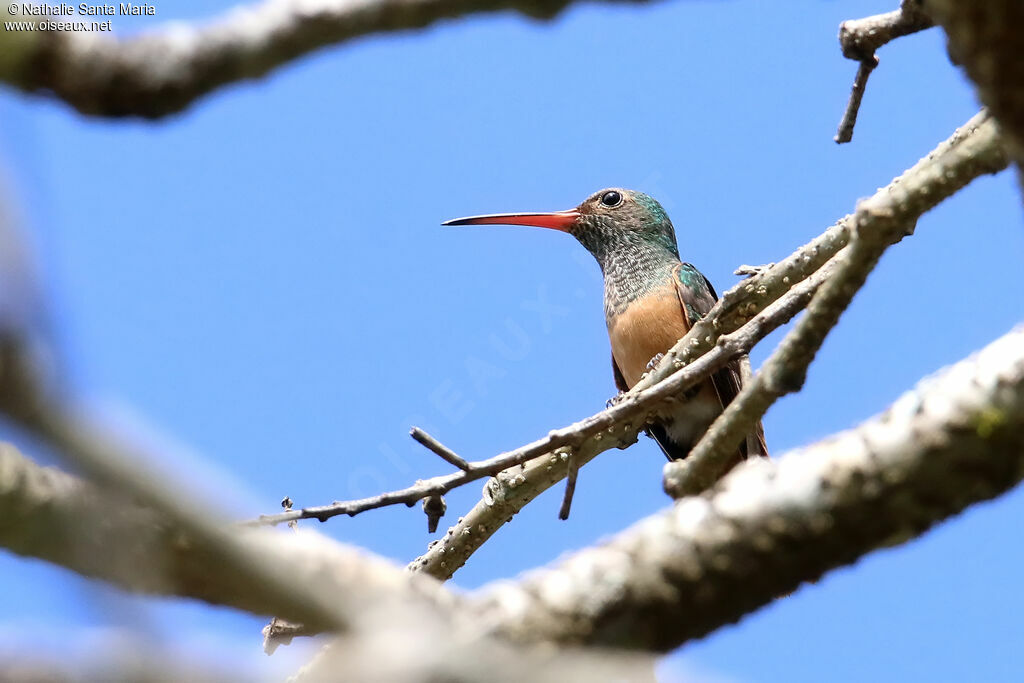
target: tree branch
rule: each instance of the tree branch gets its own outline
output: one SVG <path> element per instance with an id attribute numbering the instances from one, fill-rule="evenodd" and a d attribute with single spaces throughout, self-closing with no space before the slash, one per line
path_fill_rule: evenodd
<path id="1" fill-rule="evenodd" d="M 263 579 L 264 570 L 238 563 L 222 544 L 212 545 L 168 518 L 165 514 L 115 490 L 89 482 L 59 470 L 37 465 L 8 444 L 0 444 L 0 545 L 19 555 L 45 560 L 86 577 L 100 579 L 131 592 L 192 598 L 264 615 L 280 614 L 308 622 L 316 631 L 335 626 L 336 620 L 322 616 L 322 610 L 302 607 L 301 591 L 318 592 L 354 618 L 376 601 L 404 600 L 445 603 L 448 595 L 431 581 L 410 583 L 408 575 L 391 564 L 307 531 L 283 534 L 263 529 L 231 530 L 231 546 L 243 547 L 253 564 L 286 567 L 289 592 Z M 194 505 L 208 514 L 208 508 Z"/>
<path id="2" fill-rule="evenodd" d="M 240 608 L 257 614 L 276 615 L 322 630 L 342 630 L 374 606 L 398 599 L 418 603 L 446 602 L 451 596 L 433 581 L 423 580 L 410 584 L 407 574 L 376 558 L 308 532 L 281 534 L 267 530 L 240 530 L 225 522 L 214 507 L 193 499 L 166 474 L 150 470 L 147 454 L 110 435 L 107 431 L 73 413 L 52 398 L 32 355 L 15 334 L 0 335 L 0 410 L 92 479 L 91 484 L 56 470 L 40 468 L 8 448 L 0 453 L 0 544 L 24 555 L 46 559 L 90 577 L 100 578 L 132 591 L 185 596 Z"/>
<path id="3" fill-rule="evenodd" d="M 413 427 L 410 431 L 410 436 L 419 443 L 433 452 L 447 462 L 461 470 L 466 471 L 471 470 L 473 466 L 456 454 L 456 453 L 419 427 Z"/>
<path id="4" fill-rule="evenodd" d="M 783 324 L 801 309 L 826 276 L 780 300 L 790 289 L 817 271 L 848 243 L 853 216 L 847 216 L 782 261 L 741 282 L 723 294 L 712 310 L 669 350 L 655 368 L 637 383 L 616 406 L 576 425 L 585 425 L 605 415 L 601 424 L 614 428 L 618 420 L 629 420 L 605 442 L 591 440 L 579 445 L 573 453 L 581 467 L 603 450 L 623 443 L 615 440 L 616 433 L 635 438 L 640 424 L 632 413 L 625 415 L 618 410 L 633 406 L 650 387 L 667 388 L 668 396 L 678 395 L 680 387 L 687 388 L 731 358 L 724 350 L 730 346 L 737 355 L 750 349 L 736 336 L 719 341 L 756 317 L 758 322 L 750 330 Z M 546 457 L 497 475 L 486 483 L 483 498 L 440 539 L 433 542 L 426 553 L 408 565 L 411 571 L 422 571 L 442 580 L 450 578 L 482 544 L 529 502 L 566 476 L 566 456 L 553 450 Z M 882 201 L 902 183 L 918 176 L 930 183 L 930 193 L 937 202 L 957 191 L 942 175 L 950 169 L 957 178 L 962 171 L 972 178 L 1002 170 L 1008 164 L 996 129 L 982 111 L 908 171 L 881 190 L 869 201 Z M 977 134 L 976 160 L 949 153 Z M 966 167 L 949 169 L 943 165 L 951 160 Z M 664 380 L 671 376 L 676 381 L 666 385 Z M 533 445 L 544 447 L 543 439 Z M 750 342 L 752 346 L 763 334 Z"/>
<path id="5" fill-rule="evenodd" d="M 983 113 L 958 132 L 961 142 L 920 162 L 890 186 L 891 190 L 860 203 L 852 220 L 853 240 L 836 259 L 843 259 L 834 274 L 816 293 L 803 317 L 761 369 L 711 426 L 686 459 L 666 464 L 665 490 L 677 498 L 704 490 L 720 477 L 739 444 L 778 398 L 803 388 L 807 370 L 828 334 L 864 283 L 886 249 L 912 233 L 918 217 L 961 188 L 994 164 L 1005 165 L 1005 154 L 995 142 L 997 135 L 995 124 Z M 934 191 L 937 181 L 945 187 L 941 196 Z"/>
<path id="6" fill-rule="evenodd" d="M 849 432 L 783 457 L 777 466 L 763 460 L 747 462 L 703 496 L 685 500 L 673 508 L 640 523 L 605 545 L 578 553 L 554 568 L 534 573 L 517 583 L 499 582 L 463 599 L 422 601 L 424 593 L 408 583 L 410 578 L 381 561 L 374 566 L 362 556 L 356 569 L 339 554 L 295 555 L 293 580 L 300 583 L 314 578 L 322 589 L 326 575 L 343 575 L 345 585 L 358 585 L 366 595 L 360 633 L 373 635 L 381 625 L 400 623 L 395 615 L 429 614 L 434 622 L 453 626 L 454 643 L 465 643 L 469 633 L 493 633 L 527 642 L 545 641 L 665 650 L 729 622 L 831 568 L 852 562 L 865 552 L 917 536 L 935 522 L 1008 489 L 1024 475 L 1024 328 L 1019 328 L 975 356 L 922 383 L 883 415 Z M 250 573 L 219 567 L 224 556 L 211 552 L 204 568 L 228 595 L 239 590 L 222 576 L 245 582 Z M 102 557 L 137 538 L 134 528 L 118 534 L 116 529 L 87 554 Z M 243 539 L 264 538 L 267 552 L 281 553 L 281 540 L 303 536 L 256 530 L 241 532 Z M 81 498 L 80 484 L 50 484 L 46 497 Z M 4 482 L 21 480 L 8 463 L 25 468 L 25 459 L 3 450 Z M 60 480 L 70 476 L 48 470 L 43 476 Z M 3 491 L 0 502 L 10 504 L 10 491 Z M 28 524 L 36 523 L 29 504 Z"/>
<path id="7" fill-rule="evenodd" d="M 1007 491 L 1024 477 L 1024 327 L 1019 327 L 974 356 L 918 384 L 883 414 L 852 430 L 784 456 L 776 464 L 762 459 L 747 461 L 702 496 L 685 499 L 667 511 L 641 521 L 606 544 L 577 553 L 551 569 L 532 572 L 520 581 L 487 585 L 470 599 L 484 602 L 479 627 L 523 640 L 668 650 L 732 622 L 831 569 L 851 563 L 872 550 L 905 542 L 970 505 Z"/>
<path id="8" fill-rule="evenodd" d="M 1010 155 L 1024 170 L 1024 57 L 1021 52 L 1021 28 L 1024 24 L 1024 4 L 1016 0 L 991 0 L 975 3 L 954 2 L 950 0 L 927 0 L 927 8 L 948 34 L 950 58 L 965 67 L 968 75 L 977 87 L 979 97 L 997 120 L 1005 137 Z"/>
<path id="9" fill-rule="evenodd" d="M 837 131 L 834 141 L 838 144 L 851 142 L 857 118 L 870 75 L 878 65 L 880 60 L 873 54 L 870 58 L 861 60 L 856 73 L 847 105 Z"/>
<path id="10" fill-rule="evenodd" d="M 367 35 L 425 27 L 441 20 L 479 12 L 515 10 L 536 18 L 551 19 L 573 0 L 266 0 L 258 5 L 233 9 L 218 20 L 202 26 L 177 23 L 134 38 L 111 38 L 90 33 L 31 31 L 0 31 L 0 79 L 26 91 L 57 96 L 82 113 L 110 117 L 136 116 L 154 119 L 181 111 L 201 97 L 229 83 L 260 77 L 276 68 L 320 48 Z"/>
<path id="11" fill-rule="evenodd" d="M 859 109 L 869 76 L 879 62 L 875 53 L 880 47 L 897 38 L 932 27 L 934 23 L 922 8 L 922 0 L 902 0 L 898 10 L 855 20 L 844 21 L 840 26 L 839 39 L 843 57 L 860 62 L 847 106 L 835 137 L 835 142 L 842 144 L 851 141 Z"/>

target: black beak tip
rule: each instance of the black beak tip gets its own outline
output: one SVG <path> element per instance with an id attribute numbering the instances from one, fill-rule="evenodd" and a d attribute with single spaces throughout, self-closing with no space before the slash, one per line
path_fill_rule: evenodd
<path id="1" fill-rule="evenodd" d="M 450 219 L 441 223 L 441 226 L 456 226 L 464 224 L 463 219 Z"/>

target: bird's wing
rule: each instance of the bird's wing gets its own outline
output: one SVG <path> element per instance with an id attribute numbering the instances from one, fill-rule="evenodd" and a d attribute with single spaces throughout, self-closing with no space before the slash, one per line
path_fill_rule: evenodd
<path id="1" fill-rule="evenodd" d="M 673 279 L 688 329 L 705 316 L 717 301 L 718 297 L 710 281 L 691 264 L 682 262 L 673 272 Z M 734 360 L 711 376 L 712 382 L 724 409 L 737 395 L 742 385 L 739 361 Z M 754 431 L 741 446 L 744 458 L 756 455 L 767 457 L 768 453 L 764 437 L 763 428 L 759 421 Z"/>
<path id="2" fill-rule="evenodd" d="M 615 386 L 621 392 L 626 392 L 629 388 L 623 374 L 619 368 L 615 359 L 614 355 L 613 353 L 611 358 L 612 362 L 612 366 Z"/>

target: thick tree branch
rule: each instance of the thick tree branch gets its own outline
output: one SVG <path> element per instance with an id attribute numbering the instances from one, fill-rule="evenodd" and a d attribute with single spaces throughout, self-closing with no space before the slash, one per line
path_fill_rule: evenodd
<path id="1" fill-rule="evenodd" d="M 809 366 L 822 344 L 887 248 L 913 232 L 918 217 L 961 188 L 995 164 L 1005 165 L 1005 154 L 995 143 L 997 133 L 994 123 L 983 114 L 957 133 L 962 141 L 920 162 L 891 184 L 889 191 L 860 203 L 850 223 L 854 238 L 837 258 L 842 260 L 834 274 L 815 294 L 804 316 L 784 339 L 777 350 L 716 421 L 686 459 L 666 465 L 666 490 L 676 498 L 703 491 L 720 477 L 735 449 L 777 399 L 802 387 Z"/>
<path id="2" fill-rule="evenodd" d="M 419 443 L 433 452 L 447 462 L 461 470 L 466 471 L 472 469 L 473 466 L 456 453 L 419 427 L 413 427 L 410 431 L 410 436 Z"/>
<path id="3" fill-rule="evenodd" d="M 881 61 L 873 54 L 870 58 L 861 60 L 855 75 L 848 102 L 834 139 L 837 144 L 842 144 L 851 142 L 857 118 L 870 75 Z"/>
<path id="4" fill-rule="evenodd" d="M 262 570 L 238 565 L 222 545 L 210 545 L 160 512 L 110 488 L 100 486 L 54 468 L 40 467 L 7 444 L 0 445 L 0 545 L 18 554 L 48 561 L 90 578 L 100 579 L 132 592 L 186 597 L 237 608 L 256 614 L 283 614 L 310 622 L 318 631 L 334 625 L 317 611 L 295 607 L 304 603 L 262 579 Z M 232 544 L 243 547 L 259 565 L 276 564 L 287 567 L 288 582 L 334 599 L 338 609 L 362 610 L 375 601 L 399 599 L 447 602 L 446 593 L 429 581 L 410 584 L 408 575 L 388 563 L 307 531 L 283 534 L 263 529 L 231 530 Z"/>
<path id="5" fill-rule="evenodd" d="M 650 653 L 617 649 L 558 647 L 510 642 L 500 638 L 485 638 L 476 626 L 461 633 L 450 633 L 450 625 L 427 614 L 410 615 L 400 612 L 383 621 L 376 621 L 368 628 L 334 639 L 307 665 L 289 680 L 298 683 L 304 682 L 319 683 L 336 681 L 374 683 L 382 681 L 411 683 L 422 682 L 467 683 L 563 683 L 567 681 L 655 683 L 655 657 Z"/>
<path id="6" fill-rule="evenodd" d="M 785 322 L 808 302 L 813 289 L 805 287 L 769 311 L 768 307 L 796 285 L 814 273 L 848 244 L 853 218 L 850 214 L 782 261 L 729 289 L 712 309 L 683 339 L 667 352 L 659 364 L 612 408 L 572 427 L 584 428 L 601 418 L 600 425 L 613 430 L 604 442 L 592 438 L 578 445 L 572 453 L 581 467 L 603 450 L 622 445 L 625 435 L 635 439 L 641 422 L 624 410 L 636 404 L 649 388 L 658 386 L 669 398 L 719 367 L 719 362 L 750 349 L 734 337 L 721 342 L 721 338 L 737 330 L 754 317 L 761 316 L 754 327 Z M 483 498 L 462 519 L 429 547 L 427 552 L 409 565 L 410 570 L 423 571 L 441 580 L 450 578 L 483 543 L 524 506 L 567 475 L 566 455 L 544 440 L 527 446 L 539 449 L 552 446 L 545 457 L 499 474 L 485 485 Z M 930 183 L 930 194 L 936 202 L 960 189 L 944 179 L 946 171 L 966 180 L 1005 169 L 1007 160 L 994 125 L 982 111 L 908 171 L 881 190 L 867 202 L 884 201 L 901 183 L 920 177 Z M 950 153 L 977 134 L 974 160 Z M 669 385 L 663 381 L 671 375 L 675 381 Z M 628 420 L 615 432 L 619 420 Z M 731 353 L 724 353 L 725 347 L 732 347 Z M 824 278 L 814 280 L 815 288 Z"/>
<path id="7" fill-rule="evenodd" d="M 0 410 L 84 473 L 94 483 L 86 483 L 59 471 L 40 468 L 8 448 L 0 452 L 0 544 L 21 554 L 51 561 L 90 577 L 103 579 L 131 591 L 190 597 L 266 615 L 278 615 L 323 630 L 345 629 L 373 606 L 398 599 L 432 604 L 452 599 L 437 583 L 425 579 L 410 583 L 408 575 L 367 554 L 343 546 L 312 532 L 282 534 L 265 529 L 241 530 L 227 523 L 214 507 L 194 499 L 166 473 L 156 474 L 148 465 L 148 455 L 73 412 L 52 397 L 32 356 L 15 333 L 0 335 Z"/>
<path id="8" fill-rule="evenodd" d="M 104 116 L 134 116 L 157 118 L 181 111 L 202 96 L 232 82 L 259 77 L 284 64 L 323 47 L 371 34 L 421 28 L 441 20 L 479 12 L 513 9 L 536 18 L 552 18 L 573 0 L 265 0 L 261 4 L 233 9 L 219 20 L 200 26 L 178 23 L 133 38 L 112 38 L 91 32 L 0 31 L 0 79 L 26 91 L 55 95 L 83 113 Z M 8 20 L 6 5 L 0 12 Z"/>
<path id="9" fill-rule="evenodd" d="M 736 329 L 793 286 L 813 273 L 849 243 L 853 214 L 847 214 L 818 236 L 779 262 L 730 288 L 702 320 L 678 343 L 666 353 L 655 369 L 639 381 L 634 390 L 648 387 L 662 380 L 714 346 L 720 335 Z M 874 194 L 869 201 L 883 197 L 894 191 L 898 184 L 905 181 L 911 172 L 934 176 L 934 162 L 962 144 L 980 128 L 986 143 L 976 149 L 981 164 L 974 169 L 978 176 L 997 173 L 1006 168 L 1008 161 L 999 130 L 989 119 L 988 112 L 982 111 L 973 117 L 910 169 Z M 936 196 L 941 199 L 947 198 L 950 187 L 936 178 Z"/>
<path id="10" fill-rule="evenodd" d="M 0 656 L 0 681 L 7 683 L 77 683 L 107 681 L 130 681 L 135 683 L 237 683 L 240 679 L 237 668 L 226 662 L 219 665 L 204 664 L 186 660 L 178 653 L 163 651 L 152 642 L 135 637 L 130 633 L 112 634 L 110 641 L 102 641 L 102 646 L 86 655 L 55 657 L 45 657 L 37 653 L 13 655 L 8 652 Z"/>
<path id="11" fill-rule="evenodd" d="M 922 0 L 902 0 L 898 10 L 855 20 L 844 21 L 840 26 L 839 39 L 843 57 L 860 62 L 847 106 L 835 137 L 835 143 L 845 143 L 851 141 L 857 116 L 869 76 L 879 62 L 875 53 L 880 47 L 897 38 L 932 27 L 934 23 L 922 8 Z"/>
<path id="12" fill-rule="evenodd" d="M 450 625 L 455 645 L 489 632 L 528 642 L 541 641 L 665 650 L 731 621 L 833 567 L 843 565 L 876 548 L 905 541 L 970 504 L 997 495 L 1024 477 L 1024 328 L 1019 328 L 972 358 L 920 384 L 883 415 L 853 430 L 782 458 L 777 466 L 767 461 L 747 462 L 701 497 L 685 500 L 669 511 L 643 521 L 605 545 L 579 553 L 554 568 L 533 573 L 517 583 L 501 582 L 462 599 L 424 601 L 408 577 L 381 561 L 374 566 L 360 555 L 357 572 L 342 555 L 320 552 L 293 556 L 294 581 L 313 581 L 322 590 L 326 574 L 343 575 L 345 585 L 357 585 L 366 596 L 359 638 L 371 637 L 381 626 L 423 613 L 436 625 Z M 53 483 L 70 475 L 35 471 L 28 476 L 53 480 L 42 488 L 48 497 L 75 499 L 98 494 L 77 490 L 81 483 Z M 111 533 L 88 554 L 103 557 L 138 537 L 131 527 L 123 534 Z M 239 533 L 244 539 L 267 538 L 266 552 L 281 553 L 281 539 L 302 537 L 256 529 Z M 4 450 L 4 482 L 21 480 L 27 463 Z M 232 573 L 219 566 L 224 557 L 211 551 L 204 569 L 213 576 Z M 28 499 L 30 513 L 39 509 L 35 494 L 20 492 L 21 504 Z M 231 594 L 238 590 L 226 580 L 216 589 Z M 235 581 L 248 581 L 249 573 L 233 569 Z M 10 505 L 11 491 L 4 491 L 0 501 Z M 70 514 L 42 509 L 41 516 Z"/>
<path id="13" fill-rule="evenodd" d="M 1024 170 L 1024 54 L 1021 49 L 1021 28 L 1024 24 L 1024 4 L 1018 0 L 988 0 L 984 2 L 956 2 L 952 0 L 927 0 L 925 4 L 927 10 L 943 27 L 948 36 L 950 54 L 954 61 L 963 65 L 977 87 L 979 96 L 999 123 L 1005 137 L 1010 154 Z"/>
<path id="14" fill-rule="evenodd" d="M 532 572 L 520 581 L 486 586 L 470 598 L 488 605 L 478 621 L 481 627 L 518 639 L 609 645 L 666 651 L 734 621 L 833 568 L 849 564 L 872 550 L 905 542 L 970 505 L 1004 493 L 1024 477 L 1024 327 L 1019 327 L 972 357 L 920 383 L 883 414 L 847 432 L 782 457 L 777 464 L 761 459 L 745 462 L 703 496 L 684 499 L 668 511 L 642 521 L 604 545 L 579 552 L 551 569 Z"/>

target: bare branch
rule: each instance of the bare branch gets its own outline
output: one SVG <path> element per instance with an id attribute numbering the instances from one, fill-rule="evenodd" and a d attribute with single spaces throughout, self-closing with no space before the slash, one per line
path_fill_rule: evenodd
<path id="1" fill-rule="evenodd" d="M 649 387 L 671 386 L 670 392 L 689 387 L 733 356 L 745 352 L 769 331 L 786 322 L 806 304 L 822 277 L 780 299 L 791 288 L 814 273 L 848 243 L 853 215 L 847 216 L 782 261 L 729 289 L 703 319 L 697 323 L 615 407 L 576 425 L 586 425 L 611 414 L 611 424 L 603 420 L 599 424 L 613 426 L 618 419 L 629 420 L 620 431 L 612 431 L 605 442 L 589 441 L 574 449 L 573 455 L 582 467 L 599 452 L 622 444 L 625 436 L 636 438 L 639 423 L 631 416 L 616 411 L 634 405 Z M 483 498 L 440 539 L 432 543 L 427 552 L 409 565 L 410 570 L 423 571 L 441 580 L 449 579 L 482 544 L 529 502 L 567 475 L 566 458 L 552 450 L 546 457 L 496 476 L 486 484 Z M 982 111 L 905 174 L 877 192 L 869 201 L 880 201 L 911 175 L 929 179 L 936 202 L 955 192 L 942 175 L 936 160 L 949 158 L 945 154 L 981 129 L 985 131 L 974 160 L 962 159 L 971 178 L 1002 170 L 1008 164 L 997 133 Z M 757 323 L 737 337 L 729 335 L 754 318 Z M 671 375 L 675 381 L 669 385 L 662 381 Z M 958 168 L 953 171 L 958 177 L 962 170 Z"/>
<path id="2" fill-rule="evenodd" d="M 450 464 L 464 471 L 468 471 L 473 468 L 470 464 L 450 449 L 426 432 L 418 427 L 414 426 L 410 431 L 410 436 L 419 443 L 436 454 Z"/>
<path id="3" fill-rule="evenodd" d="M 879 59 L 873 55 L 870 58 L 860 61 L 851 90 L 850 96 L 836 135 L 833 140 L 840 145 L 851 141 L 860 107 L 870 74 L 879 65 Z"/>
<path id="4" fill-rule="evenodd" d="M 845 21 L 840 25 L 839 38 L 843 56 L 852 60 L 864 60 L 870 58 L 880 48 L 893 40 L 934 26 L 932 19 L 924 12 L 922 0 L 901 0 L 899 9 L 889 12 L 854 20 Z"/>
<path id="5" fill-rule="evenodd" d="M 409 570 L 426 572 L 438 579 L 447 579 L 504 523 L 542 492 L 568 475 L 570 449 L 561 448 L 549 456 L 501 473 L 487 483 L 482 500 L 438 541 L 434 541 L 426 553 L 409 565 Z M 835 263 L 830 262 L 809 278 L 775 301 L 738 330 L 720 338 L 714 348 L 671 378 L 687 390 L 734 357 L 741 355 L 772 331 L 787 322 L 806 306 L 814 292 L 832 274 Z M 588 442 L 571 454 L 577 469 L 614 444 L 602 446 L 598 441 Z M 627 423 L 628 432 L 636 436 L 636 429 Z"/>
<path id="6" fill-rule="evenodd" d="M 869 76 L 879 62 L 875 53 L 880 47 L 897 38 L 929 28 L 935 24 L 923 10 L 921 0 L 902 0 L 898 10 L 855 20 L 844 21 L 840 26 L 839 39 L 843 57 L 860 62 L 847 106 L 835 137 L 835 143 L 845 143 L 851 141 L 859 109 Z"/>
<path id="7" fill-rule="evenodd" d="M 638 683 L 655 683 L 654 657 L 651 653 L 597 648 L 550 647 L 542 644 L 531 646 L 496 638 L 484 638 L 475 623 L 466 631 L 451 633 L 449 624 L 433 615 L 401 613 L 385 615 L 386 621 L 373 620 L 367 627 L 333 640 L 308 664 L 289 680 L 297 682 L 350 681 L 370 681 L 473 683 L 484 681 L 488 683 L 563 683 L 567 681 L 626 681 Z"/>
<path id="8" fill-rule="evenodd" d="M 1006 492 L 1024 477 L 1024 327 L 1019 327 L 974 356 L 920 383 L 883 414 L 854 429 L 784 456 L 776 464 L 762 459 L 747 461 L 702 496 L 685 499 L 667 511 L 641 521 L 606 544 L 577 553 L 550 569 L 534 571 L 518 582 L 502 582 L 485 587 L 470 598 L 487 605 L 478 620 L 480 627 L 523 640 L 668 650 L 732 622 L 830 570 L 851 563 L 872 550 L 905 542 L 970 505 Z"/>
<path id="9" fill-rule="evenodd" d="M 993 161 L 1005 165 L 1005 154 L 993 143 L 997 136 L 995 123 L 982 114 L 957 133 L 961 142 L 946 149 L 939 155 L 927 158 L 903 174 L 888 192 L 860 203 L 851 223 L 855 238 L 837 258 L 842 260 L 835 272 L 814 296 L 805 315 L 785 338 L 772 356 L 719 417 L 685 460 L 666 465 L 666 490 L 676 498 L 701 492 L 720 477 L 736 447 L 777 399 L 802 388 L 808 368 L 822 344 L 887 248 L 913 232 L 918 217 L 939 203 L 943 199 L 935 193 L 936 180 L 940 180 L 948 197 L 978 176 L 978 168 L 989 169 Z"/>
<path id="10" fill-rule="evenodd" d="M 576 486 L 579 468 L 578 462 L 570 452 L 567 464 L 566 487 L 559 513 L 559 520 L 568 520 Z"/>
<path id="11" fill-rule="evenodd" d="M 747 462 L 703 496 L 686 500 L 669 511 L 642 522 L 605 545 L 579 553 L 552 569 L 536 572 L 517 583 L 501 582 L 463 599 L 423 601 L 422 584 L 409 587 L 410 577 L 379 561 L 376 565 L 361 557 L 356 571 L 343 555 L 294 556 L 295 581 L 323 580 L 325 574 L 337 574 L 369 595 L 361 628 L 351 643 L 390 634 L 397 625 L 422 617 L 443 628 L 410 630 L 428 650 L 450 652 L 491 632 L 529 643 L 540 640 L 665 650 L 731 621 L 833 567 L 848 563 L 872 549 L 906 540 L 971 503 L 997 495 L 1024 477 L 1024 328 L 1019 328 L 978 354 L 905 395 L 887 413 L 851 431 L 782 458 L 777 466 L 767 461 Z M 281 553 L 280 541 L 304 536 L 250 529 L 242 537 L 267 539 L 266 552 Z M 230 574 L 218 565 L 224 557 L 211 550 L 205 569 L 215 575 Z M 113 548 L 132 541 L 111 535 L 105 540 Z M 216 579 L 220 591 L 237 591 L 228 580 Z M 234 579 L 246 581 L 248 573 L 234 570 Z M 483 641 L 482 648 L 501 647 L 492 641 Z M 480 656 L 482 664 L 499 660 Z M 99 545 L 95 556 L 107 556 Z M 439 665 L 437 657 L 424 664 Z"/>
<path id="12" fill-rule="evenodd" d="M 577 443 L 599 431 L 609 419 L 600 413 L 581 423 L 551 432 L 549 436 L 515 450 L 500 454 L 489 459 L 466 464 L 466 468 L 458 472 L 418 481 L 409 487 L 361 499 L 334 502 L 330 504 L 290 510 L 280 513 L 262 515 L 257 519 L 240 523 L 244 526 L 274 525 L 303 519 L 316 519 L 322 522 L 339 515 L 353 516 L 365 511 L 398 504 L 412 505 L 423 499 L 441 495 L 470 482 L 493 476 L 512 467 L 544 456 L 552 449 Z"/>
<path id="13" fill-rule="evenodd" d="M 426 27 L 441 20 L 479 12 L 489 12 L 513 9 L 536 18 L 552 18 L 573 0 L 265 0 L 261 4 L 234 9 L 217 20 L 197 27 L 179 22 L 137 37 L 120 39 L 79 32 L 0 31 L 0 79 L 26 91 L 57 96 L 82 113 L 102 116 L 158 118 L 183 110 L 199 98 L 227 84 L 263 76 L 277 67 L 326 46 L 343 43 L 361 36 Z"/>

